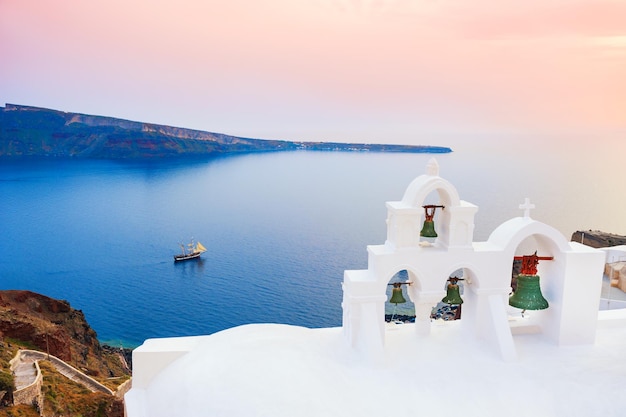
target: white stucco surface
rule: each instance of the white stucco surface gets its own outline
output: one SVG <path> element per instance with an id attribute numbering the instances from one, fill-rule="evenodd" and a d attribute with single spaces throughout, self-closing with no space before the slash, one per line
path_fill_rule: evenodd
<path id="1" fill-rule="evenodd" d="M 626 408 L 622 400 L 626 378 L 626 361 L 622 358 L 626 348 L 626 311 L 611 311 L 612 322 L 599 322 L 596 344 L 584 346 L 559 347 L 540 334 L 522 334 L 514 337 L 519 359 L 513 362 L 505 362 L 479 342 L 464 338 L 460 322 L 435 321 L 429 338 L 417 339 L 411 323 L 386 327 L 386 347 L 383 361 L 375 365 L 356 354 L 344 343 L 340 328 L 313 329 L 271 324 L 248 325 L 227 330 L 203 339 L 186 354 L 170 364 L 144 389 L 131 391 L 126 397 L 128 417 L 215 416 L 245 417 L 256 416 L 357 416 L 362 417 L 434 415 L 449 414 L 480 417 L 495 416 L 523 417 L 532 416 L 624 416 Z"/>

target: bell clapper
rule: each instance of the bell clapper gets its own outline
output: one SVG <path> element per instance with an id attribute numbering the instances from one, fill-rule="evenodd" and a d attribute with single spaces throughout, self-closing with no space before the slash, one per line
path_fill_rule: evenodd
<path id="1" fill-rule="evenodd" d="M 394 323 L 395 318 L 396 314 L 397 306 L 397 302 L 394 306 L 394 307 L 390 321 L 392 323 Z"/>

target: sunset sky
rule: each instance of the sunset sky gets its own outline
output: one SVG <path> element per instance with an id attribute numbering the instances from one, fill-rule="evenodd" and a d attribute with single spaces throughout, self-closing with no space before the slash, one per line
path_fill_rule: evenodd
<path id="1" fill-rule="evenodd" d="M 149 0 L 108 0 L 104 2 L 80 0 L 0 0 L 0 104 L 21 104 L 177 126 L 255 138 L 435 144 L 448 136 L 569 134 L 585 132 L 626 132 L 626 1 L 594 0 L 265 0 Z"/>

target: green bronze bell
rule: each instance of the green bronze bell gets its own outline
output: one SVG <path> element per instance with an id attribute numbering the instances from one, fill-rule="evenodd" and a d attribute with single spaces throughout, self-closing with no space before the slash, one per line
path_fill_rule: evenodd
<path id="1" fill-rule="evenodd" d="M 421 207 L 423 207 L 425 211 L 425 220 L 421 231 L 420 236 L 424 237 L 435 238 L 439 235 L 435 232 L 434 221 L 434 217 L 436 209 L 439 208 L 444 209 L 444 206 L 440 205 L 425 205 Z"/>
<path id="2" fill-rule="evenodd" d="M 450 305 L 459 305 L 463 303 L 460 293 L 459 285 L 455 283 L 449 283 L 447 286 L 447 295 L 441 301 Z"/>
<path id="3" fill-rule="evenodd" d="M 438 236 L 435 230 L 434 224 L 434 220 L 425 220 L 423 226 L 423 227 L 420 233 L 420 236 L 434 238 Z"/>
<path id="4" fill-rule="evenodd" d="M 530 275 L 520 274 L 517 278 L 517 289 L 509 299 L 509 305 L 525 310 L 538 310 L 547 309 L 549 305 L 548 301 L 542 296 L 540 285 L 540 277 L 537 275 Z"/>
<path id="5" fill-rule="evenodd" d="M 396 304 L 403 303 L 407 302 L 403 295 L 401 285 L 400 283 L 395 283 L 397 284 L 393 284 L 394 286 L 392 290 L 392 295 L 390 298 L 389 302 Z"/>

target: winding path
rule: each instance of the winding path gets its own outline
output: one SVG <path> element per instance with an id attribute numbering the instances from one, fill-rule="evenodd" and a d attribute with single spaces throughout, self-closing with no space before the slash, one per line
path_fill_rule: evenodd
<path id="1" fill-rule="evenodd" d="M 37 375 L 37 371 L 33 364 L 34 361 L 26 358 L 21 357 L 20 352 L 15 356 L 17 363 L 13 371 L 16 390 L 19 390 L 28 386 L 35 382 Z"/>
<path id="2" fill-rule="evenodd" d="M 41 360 L 48 360 L 58 372 L 75 382 L 80 383 L 93 392 L 102 392 L 110 395 L 114 395 L 113 391 L 56 357 L 42 352 L 31 350 L 20 350 L 16 356 L 17 363 L 14 370 L 15 378 L 16 390 L 26 387 L 35 382 L 36 376 L 36 370 L 32 363 Z"/>

